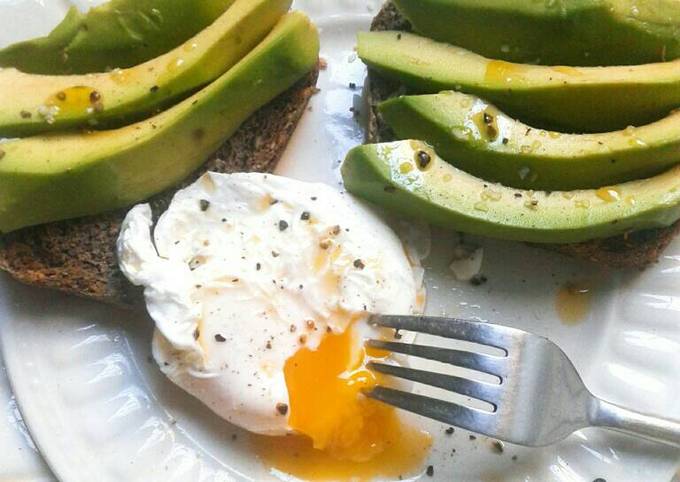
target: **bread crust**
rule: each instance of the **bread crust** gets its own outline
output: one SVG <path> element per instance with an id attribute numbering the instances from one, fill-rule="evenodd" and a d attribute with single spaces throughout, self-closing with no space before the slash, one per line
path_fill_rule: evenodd
<path id="1" fill-rule="evenodd" d="M 141 291 L 131 285 L 119 270 L 116 253 L 116 242 L 127 208 L 100 215 L 52 223 L 28 228 L 0 237 L 0 267 L 19 281 L 34 286 L 54 289 L 71 294 L 124 307 L 136 306 L 141 300 Z M 150 201 L 156 216 L 166 210 L 175 192 L 191 183 L 207 171 L 226 173 L 239 172 L 268 172 L 273 170 L 284 151 L 311 97 L 315 92 L 319 70 L 317 66 L 294 86 L 251 116 L 230 139 L 189 178 L 181 184 L 154 197 Z"/>
<path id="2" fill-rule="evenodd" d="M 680 221 L 671 227 L 643 231 L 615 237 L 572 244 L 533 245 L 572 257 L 587 260 L 614 269 L 643 269 L 656 262 L 663 251 L 680 231 Z M 367 88 L 368 118 L 366 141 L 370 143 L 387 142 L 396 139 L 394 134 L 380 116 L 376 106 L 382 101 L 406 93 L 400 84 L 380 77 L 377 73 L 369 69 Z M 411 31 L 411 25 L 398 11 L 392 2 L 387 2 L 372 22 L 371 30 L 388 30 Z"/>

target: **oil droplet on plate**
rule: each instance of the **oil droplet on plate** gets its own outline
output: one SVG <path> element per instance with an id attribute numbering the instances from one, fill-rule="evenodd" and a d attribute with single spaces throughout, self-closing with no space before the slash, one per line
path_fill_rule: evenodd
<path id="1" fill-rule="evenodd" d="M 585 320 L 590 310 L 592 302 L 592 283 L 585 281 L 569 282 L 559 288 L 556 296 L 555 307 L 561 322 L 566 325 L 577 325 Z"/>

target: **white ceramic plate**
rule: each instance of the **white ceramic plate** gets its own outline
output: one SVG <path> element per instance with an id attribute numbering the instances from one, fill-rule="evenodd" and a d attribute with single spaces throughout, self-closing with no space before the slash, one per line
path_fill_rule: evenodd
<path id="1" fill-rule="evenodd" d="M 58 477 L 66 482 L 119 481 L 276 480 L 248 450 L 239 433 L 163 378 L 150 359 L 151 325 L 147 318 L 51 293 L 22 287 L 0 276 L 0 334 L 8 372 L 24 417 L 43 455 Z M 454 236 L 441 232 L 432 233 L 432 253 L 426 261 L 430 314 L 459 316 L 504 323 L 533 331 L 555 340 L 571 356 L 592 391 L 612 401 L 641 410 L 680 418 L 680 241 L 672 245 L 658 265 L 642 274 L 613 275 L 545 252 L 514 244 L 486 241 L 483 271 L 490 281 L 481 287 L 455 281 L 448 268 Z M 424 420 L 423 425 L 436 437 L 429 463 L 435 466 L 434 481 L 591 481 L 600 477 L 612 481 L 669 481 L 677 470 L 679 451 L 598 430 L 585 430 L 556 446 L 538 450 L 507 446 L 501 455 L 491 450 L 491 441 L 481 436 L 473 441 L 462 430 L 449 437 L 441 425 Z M 313 100 L 279 168 L 280 174 L 339 185 L 337 167 L 348 148 L 360 142 L 363 136 L 349 109 L 353 104 L 361 109 L 360 90 L 365 72 L 353 51 L 354 32 L 367 27 L 378 6 L 378 1 L 342 0 L 299 0 L 296 5 L 310 13 L 321 27 L 324 57 L 329 64 L 320 81 L 321 91 Z M 0 0 L 0 44 L 44 32 L 56 23 L 69 2 L 53 0 Z M 561 323 L 554 306 L 557 289 L 569 280 L 589 280 L 594 286 L 594 298 L 585 320 L 572 327 Z M 350 82 L 358 84 L 358 90 L 349 89 Z"/>

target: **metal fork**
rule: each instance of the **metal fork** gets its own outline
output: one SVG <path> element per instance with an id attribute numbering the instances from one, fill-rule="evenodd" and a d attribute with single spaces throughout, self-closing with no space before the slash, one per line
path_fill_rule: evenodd
<path id="1" fill-rule="evenodd" d="M 374 362 L 368 367 L 376 372 L 436 387 L 490 404 L 494 408 L 487 410 L 379 386 L 368 392 L 367 396 L 408 411 L 468 430 L 511 443 L 527 446 L 545 446 L 558 442 L 578 430 L 588 427 L 602 427 L 634 435 L 658 442 L 680 447 L 680 421 L 651 416 L 633 411 L 599 399 L 589 392 L 571 362 L 559 347 L 547 339 L 515 328 L 458 319 L 415 316 L 373 316 L 370 321 L 373 325 L 461 340 L 498 349 L 499 355 L 468 351 L 370 339 L 367 345 L 379 349 L 436 361 L 492 375 L 501 379 L 499 384 Z"/>

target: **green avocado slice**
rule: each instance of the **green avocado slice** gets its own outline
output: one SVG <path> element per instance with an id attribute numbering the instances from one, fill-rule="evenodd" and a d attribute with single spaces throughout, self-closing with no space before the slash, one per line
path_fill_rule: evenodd
<path id="1" fill-rule="evenodd" d="M 360 146 L 350 151 L 342 167 L 342 174 L 346 188 L 349 192 L 404 216 L 422 219 L 430 223 L 467 233 L 509 240 L 537 243 L 573 243 L 619 235 L 635 231 L 669 226 L 680 218 L 680 166 L 655 177 L 595 190 L 564 191 L 551 193 L 513 189 L 484 181 L 454 167 L 438 157 L 432 148 L 423 142 L 409 140 L 383 144 Z"/>
<path id="2" fill-rule="evenodd" d="M 75 6 L 71 8 L 64 19 L 48 36 L 19 42 L 0 50 L 0 67 L 13 67 L 25 72 L 39 74 L 83 74 L 133 66 L 165 53 L 181 44 L 217 19 L 235 0 L 112 0 L 104 4 L 93 8 L 83 15 Z"/>
<path id="3" fill-rule="evenodd" d="M 601 134 L 565 134 L 533 128 L 511 118 L 480 98 L 447 90 L 439 94 L 393 98 L 379 105 L 380 113 L 399 139 L 419 139 L 433 146 L 440 156 L 455 166 L 475 176 L 517 188 L 554 191 L 593 188 L 615 184 L 656 175 L 680 162 L 680 112 L 676 111 L 663 120 L 642 127 Z"/>
<path id="4" fill-rule="evenodd" d="M 539 127 L 570 132 L 607 132 L 625 128 L 630 125 L 643 125 L 658 120 L 680 105 L 680 61 L 634 66 L 576 68 L 561 66 L 552 67 L 516 64 L 484 58 L 467 50 L 408 33 L 396 32 L 365 32 L 359 34 L 358 54 L 365 63 L 385 77 L 401 82 L 418 94 L 437 93 L 444 90 L 454 90 L 479 96 L 495 104 L 509 114 Z"/>
<path id="5" fill-rule="evenodd" d="M 132 68 L 115 70 L 109 73 L 91 74 L 76 76 L 47 76 L 23 73 L 14 69 L 0 70 L 0 136 L 17 137 L 82 127 L 115 127 L 139 120 L 171 104 L 179 98 L 212 81 L 233 66 L 261 41 L 290 7 L 292 0 L 238 0 L 211 25 L 177 48 L 161 56 Z"/>
<path id="6" fill-rule="evenodd" d="M 513 62 L 549 65 L 599 66 L 604 65 L 631 65 L 665 61 L 680 58 L 680 10 L 676 1 L 660 0 L 460 0 L 393 0 L 399 9 L 412 23 L 416 31 L 428 37 L 460 46 L 489 57 Z"/>
<path id="7" fill-rule="evenodd" d="M 42 136 L 0 143 L 0 231 L 5 233 L 27 226 L 99 213 L 131 205 L 177 184 L 197 168 L 254 112 L 291 86 L 313 68 L 318 59 L 319 43 L 317 30 L 305 14 L 294 12 L 284 16 L 267 37 L 235 66 L 216 81 L 174 107 L 148 120 L 116 130 Z"/>

